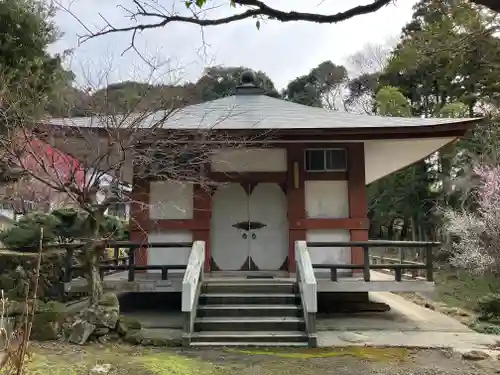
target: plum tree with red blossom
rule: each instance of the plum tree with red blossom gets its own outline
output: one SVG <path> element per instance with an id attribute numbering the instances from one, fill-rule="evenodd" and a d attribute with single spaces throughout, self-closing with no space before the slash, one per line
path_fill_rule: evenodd
<path id="1" fill-rule="evenodd" d="M 478 185 L 474 192 L 478 208 L 472 212 L 449 209 L 444 210 L 444 230 L 453 237 L 450 264 L 454 266 L 464 268 L 473 273 L 496 272 L 500 266 L 500 166 L 480 165 L 475 167 L 473 171 L 478 178 Z"/>

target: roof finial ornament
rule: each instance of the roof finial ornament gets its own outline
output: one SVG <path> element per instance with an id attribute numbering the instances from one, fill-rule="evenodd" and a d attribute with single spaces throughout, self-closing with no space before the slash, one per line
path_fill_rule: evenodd
<path id="1" fill-rule="evenodd" d="M 240 85 L 237 86 L 234 95 L 260 95 L 265 94 L 265 90 L 257 85 L 257 78 L 254 72 L 250 70 L 246 70 L 241 73 L 240 80 Z"/>
<path id="2" fill-rule="evenodd" d="M 242 85 L 255 85 L 256 83 L 256 76 L 254 72 L 250 70 L 243 71 L 240 77 L 240 81 Z"/>

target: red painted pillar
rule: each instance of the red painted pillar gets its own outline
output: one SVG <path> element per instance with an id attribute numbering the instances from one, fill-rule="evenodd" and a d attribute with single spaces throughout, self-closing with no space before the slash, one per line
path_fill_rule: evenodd
<path id="1" fill-rule="evenodd" d="M 367 215 L 366 187 L 365 180 L 365 168 L 364 143 L 353 143 L 348 145 L 348 188 L 349 214 L 350 218 L 362 219 L 366 221 Z M 368 228 L 364 229 L 350 229 L 351 241 L 368 241 Z M 363 250 L 359 247 L 353 247 L 351 250 L 351 264 L 363 264 Z M 355 273 L 363 272 L 362 270 L 355 271 Z"/>
<path id="2" fill-rule="evenodd" d="M 132 202 L 131 201 L 130 219 L 131 241 L 145 244 L 148 243 L 148 232 L 150 228 L 149 209 L 149 191 L 150 184 L 148 180 L 140 179 L 134 181 L 131 194 Z M 148 251 L 146 246 L 142 246 L 136 250 L 135 256 L 137 265 L 147 265 L 148 259 Z"/>
<path id="3" fill-rule="evenodd" d="M 204 268 L 206 273 L 210 271 L 211 252 L 210 243 L 210 231 L 211 209 L 212 200 L 211 197 L 211 188 L 197 184 L 193 190 L 193 230 L 192 228 L 193 241 L 205 241 L 205 263 Z"/>
<path id="4" fill-rule="evenodd" d="M 306 217 L 305 206 L 304 173 L 303 167 L 304 163 L 303 147 L 298 144 L 293 144 L 287 147 L 288 172 L 286 184 L 287 184 L 288 219 L 289 225 L 289 272 L 293 274 L 296 270 L 295 259 L 295 241 L 306 240 L 306 230 L 298 227 L 298 223 Z M 298 168 L 295 168 L 295 164 L 298 164 Z M 295 176 L 296 172 L 299 175 Z"/>

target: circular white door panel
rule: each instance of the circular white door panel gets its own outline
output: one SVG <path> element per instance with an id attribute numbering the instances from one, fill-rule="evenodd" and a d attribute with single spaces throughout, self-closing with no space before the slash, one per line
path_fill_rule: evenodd
<path id="1" fill-rule="evenodd" d="M 250 256 L 259 270 L 278 270 L 284 263 L 288 254 L 288 234 L 287 201 L 286 196 L 278 184 L 274 183 L 260 183 L 253 189 L 249 203 L 250 223 L 253 223 L 249 232 L 250 248 Z"/>
<path id="2" fill-rule="evenodd" d="M 248 210 L 248 197 L 243 187 L 238 183 L 232 183 L 218 187 L 212 198 L 211 239 L 212 258 L 220 270 L 239 270 L 245 262 L 248 256 L 248 249 L 249 243 L 243 230 L 238 228 L 236 224 L 249 221 Z"/>

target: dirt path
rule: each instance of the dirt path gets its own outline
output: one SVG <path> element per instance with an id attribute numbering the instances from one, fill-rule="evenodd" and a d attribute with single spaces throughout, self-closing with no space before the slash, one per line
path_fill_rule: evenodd
<path id="1" fill-rule="evenodd" d="M 402 348 L 341 348 L 290 350 L 284 349 L 244 349 L 168 350 L 138 348 L 126 346 L 94 346 L 78 347 L 55 343 L 47 345 L 35 345 L 30 375 L 53 375 L 58 373 L 68 375 L 88 375 L 91 368 L 98 364 L 110 364 L 112 369 L 107 375 L 193 375 L 197 374 L 222 375 L 287 375 L 291 374 L 310 375 L 322 374 L 327 375 L 373 375 L 377 374 L 398 375 L 475 375 L 480 374 L 485 375 L 496 374 L 499 362 L 493 359 L 476 362 L 462 360 L 459 355 L 453 355 L 446 351 L 430 350 L 418 350 L 412 351 Z"/>

